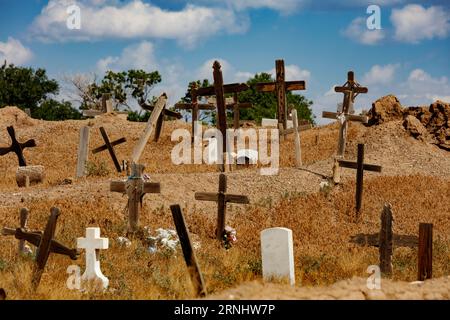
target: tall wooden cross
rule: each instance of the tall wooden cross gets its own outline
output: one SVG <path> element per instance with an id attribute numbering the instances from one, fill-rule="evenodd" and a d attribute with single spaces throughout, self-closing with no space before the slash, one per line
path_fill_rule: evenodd
<path id="1" fill-rule="evenodd" d="M 160 183 L 145 182 L 142 176 L 144 169 L 144 165 L 133 163 L 131 175 L 127 181 L 111 181 L 110 186 L 110 192 L 117 192 L 127 194 L 128 198 L 128 230 L 133 233 L 138 231 L 139 223 L 139 219 L 143 196 L 147 193 L 160 193 Z"/>
<path id="2" fill-rule="evenodd" d="M 267 83 L 259 83 L 255 85 L 255 89 L 262 92 L 276 92 L 277 96 L 277 113 L 278 123 L 283 125 L 283 129 L 287 129 L 287 121 L 288 117 L 287 112 L 287 104 L 286 91 L 302 90 L 306 90 L 306 86 L 305 81 L 285 81 L 285 69 L 284 60 L 276 60 L 276 81 Z"/>
<path id="3" fill-rule="evenodd" d="M 362 87 L 359 83 L 354 80 L 354 71 L 348 71 L 348 77 L 347 82 L 342 86 L 335 86 L 335 92 L 339 92 L 344 94 L 342 109 L 337 112 L 330 112 L 324 111 L 322 115 L 323 118 L 334 119 L 338 119 L 340 123 L 340 127 L 338 149 L 338 156 L 342 157 L 344 156 L 346 141 L 348 126 L 348 121 L 352 121 L 366 123 L 368 122 L 368 116 L 360 116 L 354 115 L 353 104 L 356 98 L 359 94 L 368 92 L 368 88 Z"/>
<path id="4" fill-rule="evenodd" d="M 18 142 L 16 138 L 15 131 L 13 126 L 7 126 L 7 131 L 11 138 L 12 143 L 10 147 L 6 147 L 0 148 L 0 156 L 5 155 L 11 152 L 13 152 L 17 155 L 19 163 L 19 166 L 27 166 L 26 161 L 23 154 L 23 149 L 27 148 L 36 147 L 36 143 L 34 139 L 31 139 L 23 143 Z"/>
<path id="5" fill-rule="evenodd" d="M 196 96 L 211 96 L 215 95 L 217 104 L 217 112 L 218 116 L 217 127 L 221 132 L 223 141 L 222 146 L 223 147 L 222 160 L 226 153 L 228 144 L 226 134 L 227 127 L 226 118 L 226 113 L 225 94 L 236 93 L 250 89 L 247 84 L 241 83 L 229 84 L 223 85 L 223 77 L 220 63 L 216 60 L 213 65 L 213 70 L 214 86 L 202 88 L 196 90 Z M 221 172 L 225 171 L 224 160 L 220 167 Z"/>
<path id="6" fill-rule="evenodd" d="M 356 177 L 356 212 L 358 217 L 360 212 L 362 204 L 363 184 L 364 171 L 381 172 L 382 167 L 378 165 L 364 164 L 364 144 L 358 144 L 357 162 L 354 162 L 342 160 L 338 160 L 339 166 L 346 168 L 355 169 L 357 170 Z"/>
<path id="7" fill-rule="evenodd" d="M 195 122 L 198 121 L 198 115 L 200 110 L 215 110 L 216 108 L 214 104 L 202 104 L 198 103 L 197 89 L 197 85 L 195 82 L 191 87 L 190 94 L 191 92 L 191 103 L 179 103 L 175 104 L 175 109 L 184 110 L 192 110 L 192 141 L 194 141 L 195 131 Z"/>
<path id="8" fill-rule="evenodd" d="M 223 240 L 223 238 L 225 227 L 226 205 L 229 203 L 248 204 L 249 200 L 247 196 L 230 194 L 226 194 L 227 188 L 227 178 L 225 174 L 221 173 L 219 177 L 219 186 L 218 193 L 209 193 L 199 192 L 195 193 L 195 199 L 203 201 L 212 201 L 217 202 L 218 208 L 217 224 L 216 237 L 219 240 Z"/>
<path id="9" fill-rule="evenodd" d="M 73 260 L 77 260 L 79 253 L 77 249 L 71 249 L 54 239 L 57 220 L 60 214 L 60 209 L 53 207 L 45 229 L 43 233 L 39 231 L 28 231 L 23 228 L 12 229 L 10 228 L 3 228 L 2 233 L 6 235 L 14 235 L 16 239 L 24 240 L 37 247 L 37 253 L 32 281 L 33 288 L 36 290 L 40 281 L 49 256 L 52 253 L 64 255 L 69 257 Z"/>
<path id="10" fill-rule="evenodd" d="M 126 142 L 126 138 L 121 138 L 112 142 L 110 142 L 110 140 L 103 126 L 99 128 L 105 144 L 91 151 L 93 152 L 91 153 L 95 154 L 105 150 L 108 150 L 111 157 L 115 166 L 117 171 L 121 173 L 122 169 L 114 151 L 114 146 L 118 145 L 122 143 Z"/>

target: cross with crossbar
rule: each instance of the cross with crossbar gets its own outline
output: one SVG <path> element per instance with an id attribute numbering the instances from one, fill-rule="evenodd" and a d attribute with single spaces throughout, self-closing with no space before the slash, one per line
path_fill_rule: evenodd
<path id="1" fill-rule="evenodd" d="M 278 123 L 283 125 L 283 129 L 287 129 L 287 120 L 288 116 L 287 113 L 286 92 L 290 91 L 301 90 L 306 90 L 306 85 L 305 81 L 285 81 L 285 67 L 284 60 L 276 60 L 276 81 L 267 83 L 259 83 L 255 85 L 255 89 L 262 92 L 276 92 L 277 96 L 277 111 Z"/>
<path id="2" fill-rule="evenodd" d="M 219 186 L 218 193 L 213 193 L 199 192 L 195 193 L 195 199 L 203 201 L 212 201 L 217 202 L 218 206 L 217 228 L 216 233 L 216 238 L 221 241 L 223 238 L 225 227 L 226 205 L 228 203 L 248 204 L 249 200 L 247 196 L 230 194 L 226 194 L 227 188 L 227 179 L 226 175 L 222 173 L 219 177 Z"/>
<path id="3" fill-rule="evenodd" d="M 37 253 L 32 281 L 33 288 L 36 290 L 40 281 L 49 256 L 52 253 L 64 255 L 69 257 L 73 260 L 77 260 L 79 253 L 77 249 L 71 249 L 54 239 L 57 220 L 60 214 L 60 209 L 53 207 L 45 229 L 43 233 L 40 231 L 28 231 L 23 228 L 12 229 L 10 228 L 3 228 L 2 234 L 7 235 L 14 235 L 16 239 L 26 241 L 37 247 Z"/>
<path id="4" fill-rule="evenodd" d="M 27 148 L 36 147 L 36 143 L 34 139 L 31 139 L 23 143 L 18 142 L 16 138 L 15 131 L 13 126 L 7 126 L 7 131 L 11 138 L 12 143 L 10 147 L 6 147 L 0 148 L 0 156 L 5 155 L 11 152 L 12 152 L 16 153 L 19 162 L 19 166 L 27 166 L 26 161 L 23 154 L 23 149 Z"/>
<path id="5" fill-rule="evenodd" d="M 335 86 L 335 92 L 344 93 L 344 98 L 342 106 L 342 109 L 337 112 L 330 112 L 324 111 L 322 115 L 323 118 L 334 119 L 338 119 L 340 124 L 339 140 L 338 147 L 338 156 L 342 157 L 344 156 L 347 133 L 348 125 L 348 121 L 354 121 L 358 122 L 367 123 L 368 121 L 367 116 L 361 116 L 353 115 L 353 104 L 355 99 L 359 94 L 368 92 L 368 89 L 366 87 L 362 87 L 359 83 L 354 80 L 354 71 L 348 71 L 348 77 L 347 82 L 342 86 Z"/>
<path id="6" fill-rule="evenodd" d="M 99 128 L 103 139 L 105 143 L 104 145 L 92 150 L 92 153 L 95 154 L 105 150 L 108 150 L 111 157 L 115 166 L 117 171 L 121 173 L 122 169 L 117 158 L 113 147 L 122 143 L 126 142 L 126 138 L 121 138 L 112 142 L 110 142 L 110 140 L 103 126 Z"/>

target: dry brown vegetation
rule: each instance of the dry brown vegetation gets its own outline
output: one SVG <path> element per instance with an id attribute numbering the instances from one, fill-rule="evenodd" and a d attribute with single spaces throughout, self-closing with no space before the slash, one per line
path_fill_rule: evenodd
<path id="1" fill-rule="evenodd" d="M 215 220 L 215 205 L 194 201 L 194 191 L 211 191 L 217 188 L 217 170 L 215 166 L 174 166 L 170 160 L 170 152 L 175 142 L 170 142 L 170 133 L 174 127 L 188 126 L 180 122 L 167 122 L 160 142 L 147 144 L 142 161 L 154 181 L 162 181 L 163 195 L 147 195 L 140 224 L 154 230 L 161 227 L 175 229 L 168 206 L 175 202 L 182 206 L 192 237 L 202 246 L 196 251 L 209 293 L 216 294 L 249 281 L 261 281 L 260 231 L 268 227 L 283 226 L 293 230 L 297 286 L 322 286 L 353 277 L 367 277 L 366 267 L 378 263 L 378 248 L 362 246 L 351 241 L 354 235 L 376 233 L 379 229 L 379 218 L 384 202 L 391 202 L 394 212 L 394 234 L 417 235 L 419 222 L 434 223 L 433 273 L 436 278 L 450 275 L 450 155 L 444 151 L 408 138 L 397 122 L 369 129 L 358 125 L 351 125 L 349 134 L 351 142 L 348 146 L 346 158 L 355 159 L 355 143 L 366 142 L 367 161 L 383 165 L 383 175 L 366 174 L 362 218 L 358 224 L 353 222 L 355 183 L 353 170 L 345 170 L 343 184 L 326 191 L 319 191 L 321 175 L 331 175 L 331 160 L 337 144 L 337 125 L 331 125 L 302 132 L 302 149 L 307 171 L 294 169 L 292 137 L 281 144 L 280 151 L 282 168 L 278 177 L 261 177 L 256 169 L 250 168 L 230 173 L 229 192 L 249 194 L 252 204 L 248 206 L 228 205 L 227 223 L 237 229 L 238 241 L 229 251 L 221 248 L 214 238 Z M 75 262 L 59 255 L 51 255 L 37 293 L 31 293 L 30 282 L 32 258 L 17 256 L 17 240 L 11 237 L 0 237 L 0 287 L 5 288 L 10 299 L 184 299 L 193 297 L 181 250 L 175 256 L 161 252 L 151 255 L 140 241 L 134 240 L 130 248 L 120 247 L 115 238 L 125 235 L 126 223 L 123 210 L 127 199 L 108 191 L 108 182 L 117 175 L 107 153 L 90 156 L 90 161 L 98 165 L 103 162 L 110 169 L 106 177 L 93 176 L 74 181 L 72 185 L 58 185 L 64 179 L 74 176 L 79 127 L 92 123 L 91 148 L 103 144 L 97 127 L 103 125 L 112 139 L 127 137 L 127 143 L 116 148 L 121 159 L 130 154 L 145 124 L 131 123 L 109 116 L 93 120 L 60 122 L 52 123 L 29 119 L 16 109 L 0 109 L 0 146 L 9 145 L 5 126 L 14 124 L 20 141 L 30 138 L 36 138 L 38 148 L 25 150 L 25 156 L 30 163 L 46 166 L 47 178 L 43 185 L 20 189 L 16 186 L 14 174 L 17 164 L 15 155 L 0 157 L 0 226 L 17 227 L 19 208 L 28 207 L 30 211 L 29 229 L 43 229 L 52 206 L 60 207 L 62 214 L 58 221 L 57 240 L 74 247 L 77 237 L 84 236 L 86 226 L 99 226 L 103 236 L 110 238 L 110 249 L 100 252 L 102 271 L 110 280 L 109 292 L 98 294 L 84 294 L 66 289 L 67 267 L 73 263 L 84 269 L 84 254 Z M 417 248 L 402 247 L 395 249 L 393 260 L 394 268 L 393 280 L 414 281 L 417 276 Z"/>

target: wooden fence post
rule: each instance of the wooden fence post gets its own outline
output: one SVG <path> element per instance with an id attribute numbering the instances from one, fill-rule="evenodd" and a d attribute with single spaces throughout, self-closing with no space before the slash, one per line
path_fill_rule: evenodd
<path id="1" fill-rule="evenodd" d="M 419 233 L 418 256 L 418 280 L 421 281 L 432 278 L 432 259 L 433 231 L 432 233 L 433 228 L 433 224 L 423 223 L 419 223 Z"/>
<path id="2" fill-rule="evenodd" d="M 392 209 L 390 204 L 386 203 L 381 214 L 381 227 L 379 237 L 379 248 L 380 264 L 380 268 L 381 272 L 388 275 L 392 275 L 392 265 L 393 243 L 393 218 Z"/>
<path id="3" fill-rule="evenodd" d="M 90 128 L 89 126 L 85 126 L 81 128 L 80 133 L 79 150 L 78 148 L 77 166 L 76 173 L 77 179 L 86 175 L 86 163 L 88 159 L 89 137 Z"/>
<path id="4" fill-rule="evenodd" d="M 296 166 L 297 168 L 302 166 L 301 150 L 301 146 L 300 135 L 298 131 L 298 123 L 297 110 L 293 108 L 292 113 L 292 118 L 294 131 L 295 147 L 295 154 Z"/>

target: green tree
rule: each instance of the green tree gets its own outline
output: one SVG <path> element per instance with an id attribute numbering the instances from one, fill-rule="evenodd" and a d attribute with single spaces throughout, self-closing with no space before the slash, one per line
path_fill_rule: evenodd
<path id="1" fill-rule="evenodd" d="M 51 99 L 45 101 L 37 108 L 32 112 L 32 117 L 35 118 L 50 121 L 60 121 L 68 119 L 82 119 L 82 114 L 75 108 L 73 108 L 71 103 L 67 101 L 59 102 L 55 100 Z"/>
<path id="2" fill-rule="evenodd" d="M 180 99 L 180 102 L 185 103 L 192 103 L 192 96 L 191 92 L 194 85 L 198 88 L 203 88 L 211 86 L 211 85 L 208 79 L 202 79 L 204 80 L 199 80 L 191 81 L 188 86 L 185 96 Z M 198 117 L 199 121 L 216 124 L 215 123 L 216 119 L 214 115 L 214 112 L 206 110 L 199 110 L 199 114 Z M 187 121 L 191 116 L 189 111 L 182 110 L 181 113 Z M 203 100 L 203 97 L 199 97 L 199 100 Z"/>
<path id="3" fill-rule="evenodd" d="M 40 69 L 35 70 L 31 68 L 17 67 L 12 64 L 8 65 L 5 62 L 0 69 L 0 107 L 9 106 L 16 106 L 22 109 L 29 108 L 33 114 L 41 103 L 45 101 L 50 95 L 56 95 L 59 91 L 59 84 L 54 80 L 49 80 L 44 69 Z"/>

